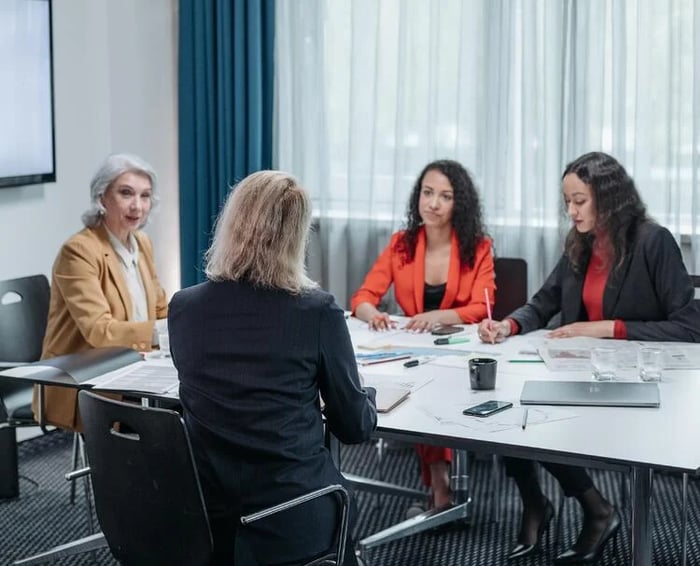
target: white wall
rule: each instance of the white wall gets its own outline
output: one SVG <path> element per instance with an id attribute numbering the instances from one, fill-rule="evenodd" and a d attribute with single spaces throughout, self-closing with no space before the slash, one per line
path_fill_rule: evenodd
<path id="1" fill-rule="evenodd" d="M 51 265 L 62 242 L 82 227 L 80 216 L 89 204 L 89 181 L 97 166 L 109 153 L 127 151 L 140 155 L 153 165 L 159 176 L 160 205 L 155 211 L 147 230 L 154 242 L 158 272 L 168 296 L 178 289 L 180 280 L 179 255 L 177 121 L 177 0 L 53 0 L 53 41 L 57 183 L 0 190 L 0 280 L 43 272 L 50 277 Z"/>

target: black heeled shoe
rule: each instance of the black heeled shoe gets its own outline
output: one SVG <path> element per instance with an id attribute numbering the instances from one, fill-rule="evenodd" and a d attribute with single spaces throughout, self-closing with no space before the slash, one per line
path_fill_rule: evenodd
<path id="1" fill-rule="evenodd" d="M 518 542 L 512 549 L 507 556 L 507 560 L 512 560 L 528 556 L 534 553 L 539 547 L 543 535 L 549 526 L 554 516 L 554 508 L 551 502 L 547 500 L 545 505 L 543 517 L 537 531 L 537 540 L 532 544 L 526 544 Z"/>
<path id="2" fill-rule="evenodd" d="M 596 543 L 587 548 L 576 550 L 573 547 L 556 557 L 553 563 L 558 565 L 563 564 L 586 564 L 597 563 L 601 557 L 606 545 L 608 541 L 615 537 L 619 529 L 621 522 L 619 514 L 616 508 L 614 508 L 605 528 Z"/>

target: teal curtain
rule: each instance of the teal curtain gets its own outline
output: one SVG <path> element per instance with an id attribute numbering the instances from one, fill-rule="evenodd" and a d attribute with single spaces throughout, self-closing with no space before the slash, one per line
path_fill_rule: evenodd
<path id="1" fill-rule="evenodd" d="M 273 64 L 274 34 L 274 0 L 180 0 L 179 43 L 179 152 L 181 284 L 186 287 L 204 280 L 203 255 L 209 245 L 215 218 L 231 186 L 252 172 L 271 168 L 272 150 Z"/>

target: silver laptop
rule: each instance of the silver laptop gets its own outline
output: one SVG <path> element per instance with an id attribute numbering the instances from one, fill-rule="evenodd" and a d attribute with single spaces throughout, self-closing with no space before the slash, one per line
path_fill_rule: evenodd
<path id="1" fill-rule="evenodd" d="M 523 386 L 520 401 L 522 405 L 561 405 L 594 406 L 639 407 L 660 407 L 660 395 L 657 383 L 629 382 L 561 381 L 526 381 Z"/>

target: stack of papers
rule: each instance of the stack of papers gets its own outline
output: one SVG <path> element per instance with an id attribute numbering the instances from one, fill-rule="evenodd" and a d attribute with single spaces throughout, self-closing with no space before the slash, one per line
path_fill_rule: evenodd
<path id="1" fill-rule="evenodd" d="M 96 389 L 148 393 L 160 395 L 177 393 L 179 385 L 177 370 L 171 365 L 155 365 L 149 362 L 138 362 L 84 382 L 91 385 Z"/>
<path id="2" fill-rule="evenodd" d="M 383 352 L 361 353 L 356 354 L 357 363 L 362 366 L 407 359 L 411 357 L 411 353 L 407 351 L 381 351 Z"/>

